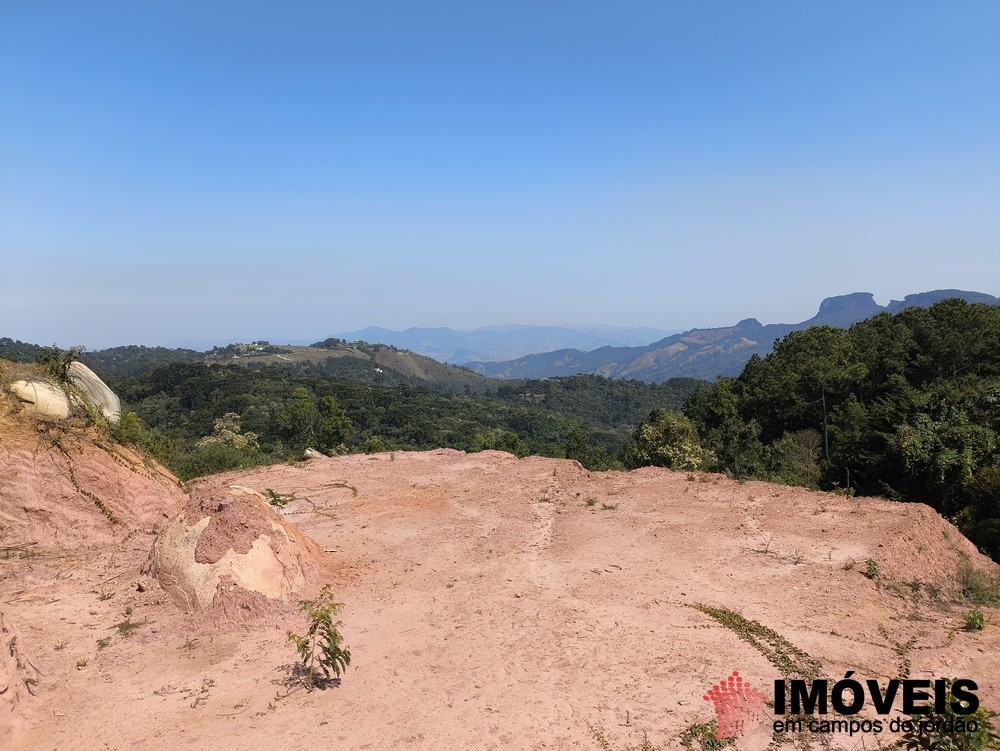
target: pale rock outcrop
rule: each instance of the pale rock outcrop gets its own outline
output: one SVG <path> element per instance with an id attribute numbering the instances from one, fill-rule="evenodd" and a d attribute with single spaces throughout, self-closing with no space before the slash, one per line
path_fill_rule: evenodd
<path id="1" fill-rule="evenodd" d="M 270 600 L 288 601 L 294 595 L 312 591 L 323 578 L 329 563 L 319 546 L 276 513 L 261 494 L 247 488 L 235 485 L 222 492 L 194 492 L 187 505 L 158 538 L 152 548 L 143 572 L 153 575 L 179 606 L 188 611 L 204 610 L 239 592 L 261 595 Z"/>
<path id="2" fill-rule="evenodd" d="M 69 380 L 79 389 L 94 406 L 101 410 L 104 417 L 110 422 L 115 424 L 119 422 L 121 413 L 121 406 L 119 398 L 103 381 L 100 377 L 80 361 L 73 361 L 68 367 L 67 371 Z"/>
<path id="3" fill-rule="evenodd" d="M 23 405 L 23 410 L 27 413 L 46 418 L 59 420 L 68 418 L 70 414 L 70 401 L 65 391 L 60 387 L 45 379 L 39 378 L 34 378 L 30 380 L 18 380 L 11 384 L 10 390 Z"/>

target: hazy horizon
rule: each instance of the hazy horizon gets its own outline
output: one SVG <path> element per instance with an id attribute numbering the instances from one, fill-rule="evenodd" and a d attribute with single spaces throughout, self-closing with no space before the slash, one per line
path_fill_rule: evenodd
<path id="1" fill-rule="evenodd" d="M 412 329 L 421 330 L 448 329 L 461 333 L 472 333 L 480 330 L 540 327 L 564 328 L 580 331 L 623 330 L 654 330 L 664 337 L 697 328 L 711 328 L 732 326 L 747 318 L 757 318 L 761 324 L 799 324 L 811 318 L 818 312 L 821 301 L 817 301 L 813 309 L 800 318 L 777 321 L 763 320 L 751 313 L 725 323 L 688 326 L 684 328 L 667 328 L 639 325 L 634 326 L 568 322 L 550 323 L 535 323 L 515 322 L 503 324 L 488 324 L 468 329 L 462 329 L 451 326 L 412 326 L 394 329 L 386 326 L 372 325 L 346 330 L 328 331 L 311 335 L 303 332 L 280 333 L 269 336 L 249 335 L 215 339 L 116 341 L 111 343 L 56 341 L 26 339 L 5 331 L 0 331 L 0 337 L 8 337 L 28 343 L 46 346 L 54 344 L 62 348 L 84 346 L 87 351 L 103 350 L 121 346 L 137 345 L 208 350 L 214 347 L 232 344 L 266 341 L 273 345 L 302 346 L 351 333 L 362 332 L 368 329 L 381 329 L 401 334 Z M 884 307 L 893 301 L 901 301 L 906 295 L 881 300 L 876 296 L 872 296 L 876 303 Z M 636 341 L 635 345 L 653 343 L 649 341 Z M 961 290 L 965 292 L 982 292 L 982 290 Z M 371 343 L 380 343 L 372 339 Z"/>
<path id="2" fill-rule="evenodd" d="M 942 287 L 1000 294 L 1000 6 L 994 2 L 632 2 L 461 3 L 456 0 L 205 4 L 41 1 L 0 5 L 0 336 L 45 344 L 105 346 L 318 338 L 371 326 L 476 328 L 513 321 L 552 326 L 572 321 L 673 330 L 730 325 L 749 316 L 770 324 L 808 320 L 825 297 L 869 290 L 880 304 Z"/>

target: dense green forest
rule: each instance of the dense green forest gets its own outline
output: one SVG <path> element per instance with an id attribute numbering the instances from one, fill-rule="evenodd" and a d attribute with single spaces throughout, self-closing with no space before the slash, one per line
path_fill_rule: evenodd
<path id="1" fill-rule="evenodd" d="M 378 368 L 379 383 L 373 381 L 373 359 L 388 350 L 411 356 L 393 348 L 329 339 L 314 346 L 331 351 L 350 349 L 353 357 L 291 361 L 280 366 L 261 364 L 263 356 L 288 351 L 259 341 L 247 357 L 247 345 L 232 345 L 205 352 L 134 346 L 79 353 L 79 358 L 101 375 L 123 400 L 125 414 L 117 432 L 120 439 L 142 444 L 182 478 L 300 456 L 310 446 L 326 453 L 448 447 L 464 450 L 503 449 L 522 456 L 529 454 L 574 458 L 593 469 L 623 468 L 621 459 L 632 432 L 654 409 L 679 409 L 700 382 L 682 378 L 658 385 L 588 376 L 543 380 L 497 381 L 435 363 L 442 372 L 423 379 L 387 368 Z M 41 359 L 56 349 L 0 338 L 0 356 L 25 363 Z M 242 355 L 240 364 L 230 364 L 235 354 Z"/>
<path id="2" fill-rule="evenodd" d="M 454 394 L 423 387 L 379 385 L 326 376 L 303 375 L 276 367 L 258 369 L 200 363 L 174 363 L 141 375 L 117 381 L 114 385 L 129 411 L 118 430 L 123 438 L 141 443 L 184 478 L 216 471 L 300 456 L 307 446 L 327 453 L 449 447 L 462 450 L 503 449 L 522 456 L 529 454 L 574 458 L 593 469 L 622 468 L 621 457 L 635 427 L 655 409 L 679 408 L 699 383 L 688 379 L 657 385 L 587 376 L 542 381 L 494 382 L 491 392 L 476 394 Z"/>
<path id="3" fill-rule="evenodd" d="M 627 466 L 654 464 L 682 469 L 704 469 L 848 493 L 924 502 L 956 521 L 964 533 L 983 550 L 1000 559 L 1000 307 L 948 300 L 927 308 L 911 308 L 895 315 L 881 314 L 846 329 L 817 327 L 787 335 L 767 358 L 753 357 L 737 379 L 724 378 L 698 388 L 680 412 L 659 412 L 637 430 L 624 458 Z"/>

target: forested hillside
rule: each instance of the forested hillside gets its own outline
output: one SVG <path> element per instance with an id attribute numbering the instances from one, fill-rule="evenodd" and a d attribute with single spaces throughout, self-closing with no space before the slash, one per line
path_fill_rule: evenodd
<path id="1" fill-rule="evenodd" d="M 1000 308 L 948 299 L 929 308 L 910 308 L 893 316 L 885 312 L 845 330 L 822 326 L 791 334 L 777 343 L 771 356 L 752 359 L 738 378 L 725 378 L 697 389 L 681 413 L 657 413 L 635 433 L 626 461 L 629 466 L 653 464 L 684 469 L 708 469 L 855 494 L 924 502 L 956 521 L 968 538 L 999 560 L 1000 556 Z"/>
<path id="2" fill-rule="evenodd" d="M 635 379 L 656 383 L 676 377 L 689 377 L 712 380 L 721 375 L 734 377 L 740 373 L 752 356 L 763 357 L 771 353 L 775 342 L 793 332 L 816 326 L 846 327 L 880 313 L 895 313 L 914 306 L 926 307 L 946 299 L 961 299 L 970 303 L 1000 305 L 1000 298 L 984 293 L 955 290 L 937 290 L 905 296 L 905 300 L 891 301 L 886 307 L 876 303 L 871 293 L 860 292 L 823 299 L 815 316 L 803 322 L 763 324 L 754 318 L 747 318 L 730 327 L 696 328 L 641 347 L 605 347 L 586 352 L 574 348 L 533 354 L 505 362 L 469 362 L 469 367 L 479 373 L 498 378 L 540 378 L 591 373 L 618 379 Z"/>
<path id="3" fill-rule="evenodd" d="M 679 408 L 698 384 L 688 379 L 657 386 L 592 377 L 498 384 L 486 394 L 450 394 L 422 387 L 378 385 L 331 377 L 299 375 L 276 367 L 257 369 L 199 363 L 176 363 L 118 383 L 118 390 L 129 411 L 119 430 L 125 439 L 140 442 L 183 477 L 299 456 L 307 446 L 329 453 L 449 447 L 465 450 L 500 448 L 516 454 L 575 458 L 591 468 L 621 467 L 620 459 L 632 431 L 653 409 Z"/>

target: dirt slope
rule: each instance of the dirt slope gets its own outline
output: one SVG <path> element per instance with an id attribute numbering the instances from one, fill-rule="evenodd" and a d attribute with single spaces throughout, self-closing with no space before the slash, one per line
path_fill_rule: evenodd
<path id="1" fill-rule="evenodd" d="M 589 473 L 572 461 L 439 451 L 320 459 L 210 478 L 195 484 L 198 493 L 224 492 L 231 485 L 295 496 L 281 513 L 317 542 L 332 559 L 331 584 L 345 606 L 343 631 L 354 658 L 340 686 L 310 693 L 287 688 L 294 654 L 284 634 L 305 627 L 290 608 L 243 620 L 184 614 L 156 584 L 138 575 L 151 542 L 137 535 L 113 545 L 1 561 L 0 599 L 41 677 L 23 706 L 34 725 L 17 736 L 18 749 L 274 749 L 596 749 L 596 728 L 615 749 L 639 745 L 645 732 L 656 748 L 679 748 L 682 731 L 715 716 L 704 692 L 735 670 L 768 695 L 779 670 L 757 649 L 694 605 L 731 609 L 777 632 L 835 681 L 851 668 L 864 678 L 963 676 L 977 678 L 985 705 L 1000 708 L 1000 611 L 986 608 L 988 625 L 982 633 L 960 630 L 968 605 L 954 601 L 961 555 L 984 569 L 989 565 L 956 530 L 927 508 L 651 469 L 627 473 Z M 739 740 L 738 748 L 765 748 L 771 737 L 762 730 Z M 858 748 L 859 738 L 837 737 L 833 747 Z M 127 638 L 115 624 L 141 623 Z M 864 576 L 869 558 L 878 572 L 874 580 Z"/>
<path id="2" fill-rule="evenodd" d="M 177 513 L 186 497 L 175 477 L 135 452 L 109 441 L 106 436 L 75 419 L 51 422 L 23 416 L 10 407 L 10 400 L 0 393 L 0 584 L 4 597 L 0 598 L 0 749 L 12 742 L 12 735 L 30 725 L 29 717 L 49 701 L 39 684 L 49 676 L 38 666 L 36 650 L 45 648 L 30 636 L 36 625 L 22 623 L 23 612 L 19 606 L 29 602 L 57 602 L 63 597 L 51 593 L 52 581 L 64 580 L 92 560 L 114 563 L 126 550 L 149 548 L 159 530 Z M 65 595 L 72 608 L 80 607 L 84 592 L 69 588 Z M 42 619 L 52 613 L 40 613 Z"/>

